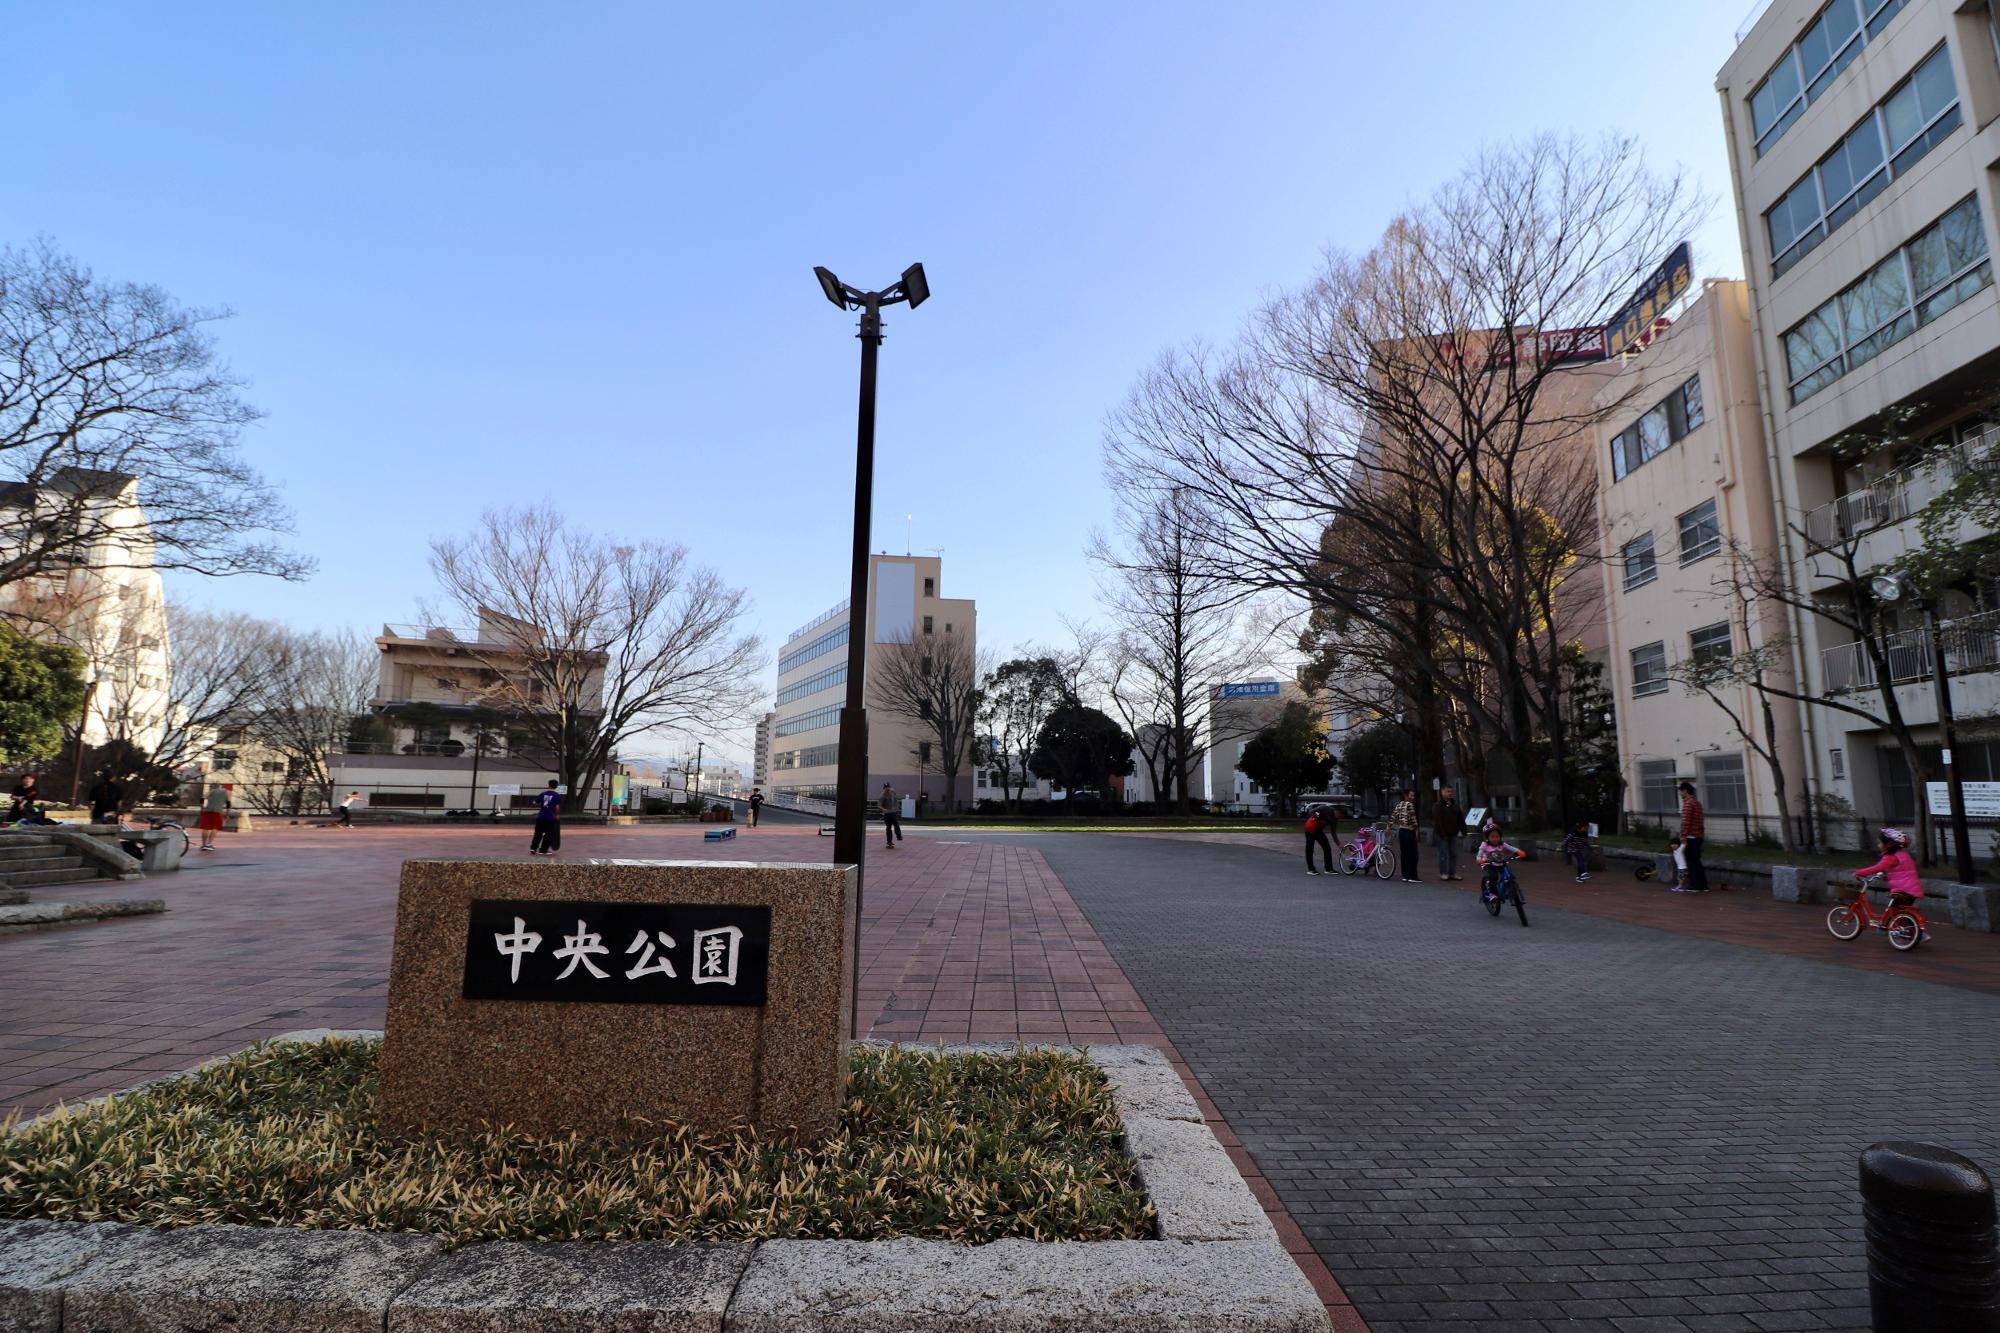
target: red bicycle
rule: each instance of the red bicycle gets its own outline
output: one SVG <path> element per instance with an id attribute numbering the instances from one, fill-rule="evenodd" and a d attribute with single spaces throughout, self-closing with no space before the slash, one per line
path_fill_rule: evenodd
<path id="1" fill-rule="evenodd" d="M 1867 876 L 1851 891 L 1842 890 L 1843 900 L 1829 911 L 1826 921 L 1829 932 L 1840 940 L 1853 940 L 1867 927 L 1884 931 L 1893 947 L 1900 951 L 1908 951 L 1928 938 L 1927 923 L 1913 905 L 1890 904 L 1878 915 L 1869 905 L 1868 890 L 1883 887 L 1883 876 Z"/>

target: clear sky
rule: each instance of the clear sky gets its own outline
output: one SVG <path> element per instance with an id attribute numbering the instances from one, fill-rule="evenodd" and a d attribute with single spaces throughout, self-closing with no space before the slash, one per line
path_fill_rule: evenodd
<path id="1" fill-rule="evenodd" d="M 1498 3 L 520 4 L 67 4 L 8 10 L 0 241 L 46 235 L 109 278 L 155 281 L 188 303 L 233 306 L 220 343 L 267 415 L 247 447 L 297 511 L 295 544 L 321 561 L 312 582 L 174 580 L 174 592 L 300 625 L 374 630 L 432 596 L 426 539 L 467 529 L 482 508 L 541 500 L 604 532 L 681 542 L 753 594 L 755 627 L 771 643 L 846 594 L 857 350 L 851 320 L 824 302 L 809 270 L 824 263 L 857 286 L 886 286 L 908 262 L 925 262 L 934 297 L 920 312 L 891 312 L 882 363 L 875 548 L 944 552 L 945 595 L 977 598 L 983 647 L 1055 636 L 1058 614 L 1090 614 L 1095 586 L 1080 549 L 1110 512 L 1097 454 L 1104 415 L 1162 349 L 1194 338 L 1226 339 L 1261 296 L 1304 280 L 1324 247 L 1362 248 L 1481 145 L 1553 128 L 1638 134 L 1658 162 L 1684 164 L 1717 202 L 1695 252 L 1703 276 L 1742 272 L 1714 81 L 1750 0 L 1683 0 L 1676 4 Z"/>

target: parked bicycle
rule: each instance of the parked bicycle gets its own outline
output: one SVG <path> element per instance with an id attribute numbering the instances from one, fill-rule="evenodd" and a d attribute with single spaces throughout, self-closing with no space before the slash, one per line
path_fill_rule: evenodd
<path id="1" fill-rule="evenodd" d="M 1365 875 L 1372 870 L 1380 879 L 1387 880 L 1393 878 L 1398 870 L 1396 854 L 1387 842 L 1384 830 L 1372 826 L 1363 830 L 1363 836 L 1341 847 L 1341 872 L 1350 875 Z"/>
<path id="2" fill-rule="evenodd" d="M 1909 951 L 1928 938 L 1927 923 L 1913 905 L 1891 903 L 1878 914 L 1870 906 L 1868 890 L 1884 888 L 1884 877 L 1880 875 L 1863 877 L 1852 890 L 1841 889 L 1843 900 L 1829 911 L 1826 921 L 1829 932 L 1843 941 L 1857 938 L 1865 927 L 1883 931 L 1893 947 L 1900 951 Z"/>
<path id="3" fill-rule="evenodd" d="M 1525 909 L 1525 901 L 1518 881 L 1510 864 L 1501 864 L 1498 877 L 1492 882 L 1482 884 L 1481 899 L 1491 916 L 1498 917 L 1506 903 L 1512 902 L 1523 927 L 1528 925 Z"/>

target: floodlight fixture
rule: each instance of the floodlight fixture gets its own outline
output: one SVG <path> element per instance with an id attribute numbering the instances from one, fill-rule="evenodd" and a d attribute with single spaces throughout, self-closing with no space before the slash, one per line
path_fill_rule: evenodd
<path id="1" fill-rule="evenodd" d="M 1905 581 L 1901 576 L 1891 573 L 1878 574 L 1870 580 L 1871 590 L 1876 598 L 1885 603 L 1893 603 L 1901 600 L 1906 591 Z"/>
<path id="2" fill-rule="evenodd" d="M 900 285 L 909 304 L 913 309 L 929 298 L 930 292 L 923 266 L 919 261 L 905 269 L 901 276 Z"/>
<path id="3" fill-rule="evenodd" d="M 815 266 L 814 271 L 823 292 L 831 303 L 844 310 L 849 305 L 846 290 L 834 273 L 824 266 Z"/>

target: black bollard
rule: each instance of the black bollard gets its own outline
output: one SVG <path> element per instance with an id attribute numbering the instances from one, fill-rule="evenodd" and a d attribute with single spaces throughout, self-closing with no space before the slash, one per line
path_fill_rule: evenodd
<path id="1" fill-rule="evenodd" d="M 1869 1146 L 1860 1156 L 1860 1182 L 1865 1221 L 1873 1330 L 1877 1333 L 2000 1333 L 2000 1238 L 1996 1238 L 1996 1214 L 1992 1182 L 1977 1164 L 1944 1148 L 1912 1142 L 1884 1142 Z"/>

